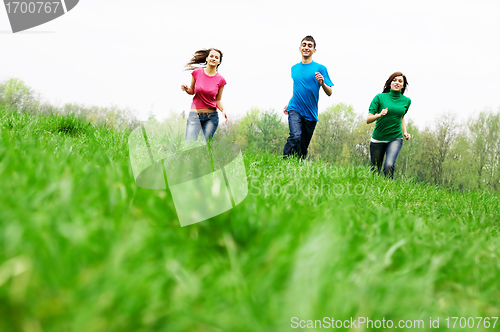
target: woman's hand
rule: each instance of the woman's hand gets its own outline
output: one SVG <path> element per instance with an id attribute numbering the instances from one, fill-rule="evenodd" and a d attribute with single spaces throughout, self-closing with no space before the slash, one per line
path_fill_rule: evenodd
<path id="1" fill-rule="evenodd" d="M 382 109 L 380 113 L 376 114 L 374 114 L 368 113 L 366 121 L 367 124 L 371 123 L 379 119 L 384 116 L 388 113 L 388 108 L 384 108 L 386 109 Z"/>
<path id="2" fill-rule="evenodd" d="M 222 113 L 225 118 L 225 123 L 227 123 L 228 117 L 225 111 L 222 111 Z"/>
<path id="3" fill-rule="evenodd" d="M 411 136 L 409 133 L 405 132 L 406 133 L 403 133 L 405 139 L 408 140 L 412 137 Z"/>
<path id="4" fill-rule="evenodd" d="M 181 90 L 186 92 L 186 93 L 190 95 L 194 95 L 195 85 L 195 81 L 194 76 L 191 81 L 191 85 L 190 86 L 186 85 L 185 84 L 181 85 Z"/>

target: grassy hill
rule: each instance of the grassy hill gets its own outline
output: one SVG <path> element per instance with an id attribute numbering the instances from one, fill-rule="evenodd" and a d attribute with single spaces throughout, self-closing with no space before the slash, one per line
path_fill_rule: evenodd
<path id="1" fill-rule="evenodd" d="M 129 131 L 90 125 L 77 118 L 61 116 L 32 116 L 0 111 L 0 317 L 0 331 L 290 331 L 294 316 L 300 321 L 365 317 L 374 320 L 423 320 L 425 330 L 429 329 L 429 320 L 440 318 L 440 326 L 444 330 L 447 317 L 500 317 L 500 196 L 489 192 L 455 192 L 423 184 L 387 180 L 370 174 L 366 168 L 333 168 L 319 162 L 287 160 L 275 155 L 246 152 L 245 159 L 249 183 L 249 196 L 235 208 L 209 220 L 181 228 L 167 190 L 144 190 L 135 185 L 128 159 L 127 142 Z M 475 331 L 493 330 L 494 318 L 487 330 L 483 320 Z M 376 330 L 362 325 L 364 330 Z"/>

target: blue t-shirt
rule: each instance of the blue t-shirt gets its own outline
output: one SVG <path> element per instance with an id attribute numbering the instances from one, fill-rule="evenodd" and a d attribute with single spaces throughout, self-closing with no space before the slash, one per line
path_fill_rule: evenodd
<path id="1" fill-rule="evenodd" d="M 304 117 L 307 121 L 318 121 L 318 105 L 320 85 L 316 78 L 315 73 L 318 72 L 322 74 L 327 86 L 334 86 L 330 79 L 326 67 L 313 61 L 308 64 L 298 63 L 291 68 L 291 74 L 293 81 L 293 95 L 288 105 L 288 110 L 295 110 Z"/>

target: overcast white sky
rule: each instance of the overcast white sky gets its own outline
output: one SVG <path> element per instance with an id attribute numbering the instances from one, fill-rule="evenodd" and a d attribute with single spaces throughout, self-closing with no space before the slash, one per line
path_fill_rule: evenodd
<path id="1" fill-rule="evenodd" d="M 180 85 L 190 83 L 190 73 L 183 71 L 185 64 L 197 49 L 212 47 L 220 48 L 225 55 L 219 71 L 228 80 L 223 99 L 228 114 L 243 114 L 252 107 L 281 111 L 293 93 L 289 67 L 301 60 L 298 45 L 305 35 L 312 34 L 318 43 L 314 60 L 325 65 L 335 86 L 331 97 L 320 94 L 320 112 L 329 106 L 341 102 L 353 105 L 357 113 L 365 114 L 373 97 L 382 90 L 383 84 L 393 71 L 403 71 L 410 82 L 406 95 L 413 100 L 408 117 L 420 125 L 431 123 L 435 116 L 447 112 L 454 112 L 461 120 L 488 107 L 496 110 L 500 105 L 500 49 L 498 41 L 500 29 L 500 0 L 470 0 L 366 1 L 362 0 L 294 1 L 254 0 L 245 2 L 220 0 L 186 1 L 81 0 L 74 9 L 56 20 L 20 33 L 12 34 L 5 8 L 0 6 L 0 82 L 12 77 L 19 78 L 53 103 L 74 102 L 100 106 L 119 105 L 147 113 L 153 103 L 155 113 L 160 117 L 170 110 L 189 110 L 192 98 L 180 90 Z"/>

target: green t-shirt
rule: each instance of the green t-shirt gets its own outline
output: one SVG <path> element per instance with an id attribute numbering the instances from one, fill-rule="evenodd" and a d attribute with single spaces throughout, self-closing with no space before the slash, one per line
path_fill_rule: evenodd
<path id="1" fill-rule="evenodd" d="M 374 115 L 380 113 L 383 109 L 388 108 L 388 111 L 386 115 L 376 120 L 376 124 L 372 136 L 373 139 L 381 141 L 389 141 L 403 137 L 402 129 L 401 125 L 403 116 L 406 114 L 411 104 L 411 100 L 407 96 L 402 95 L 400 91 L 396 91 L 390 90 L 390 92 L 377 94 L 372 101 L 369 108 L 369 113 Z"/>

